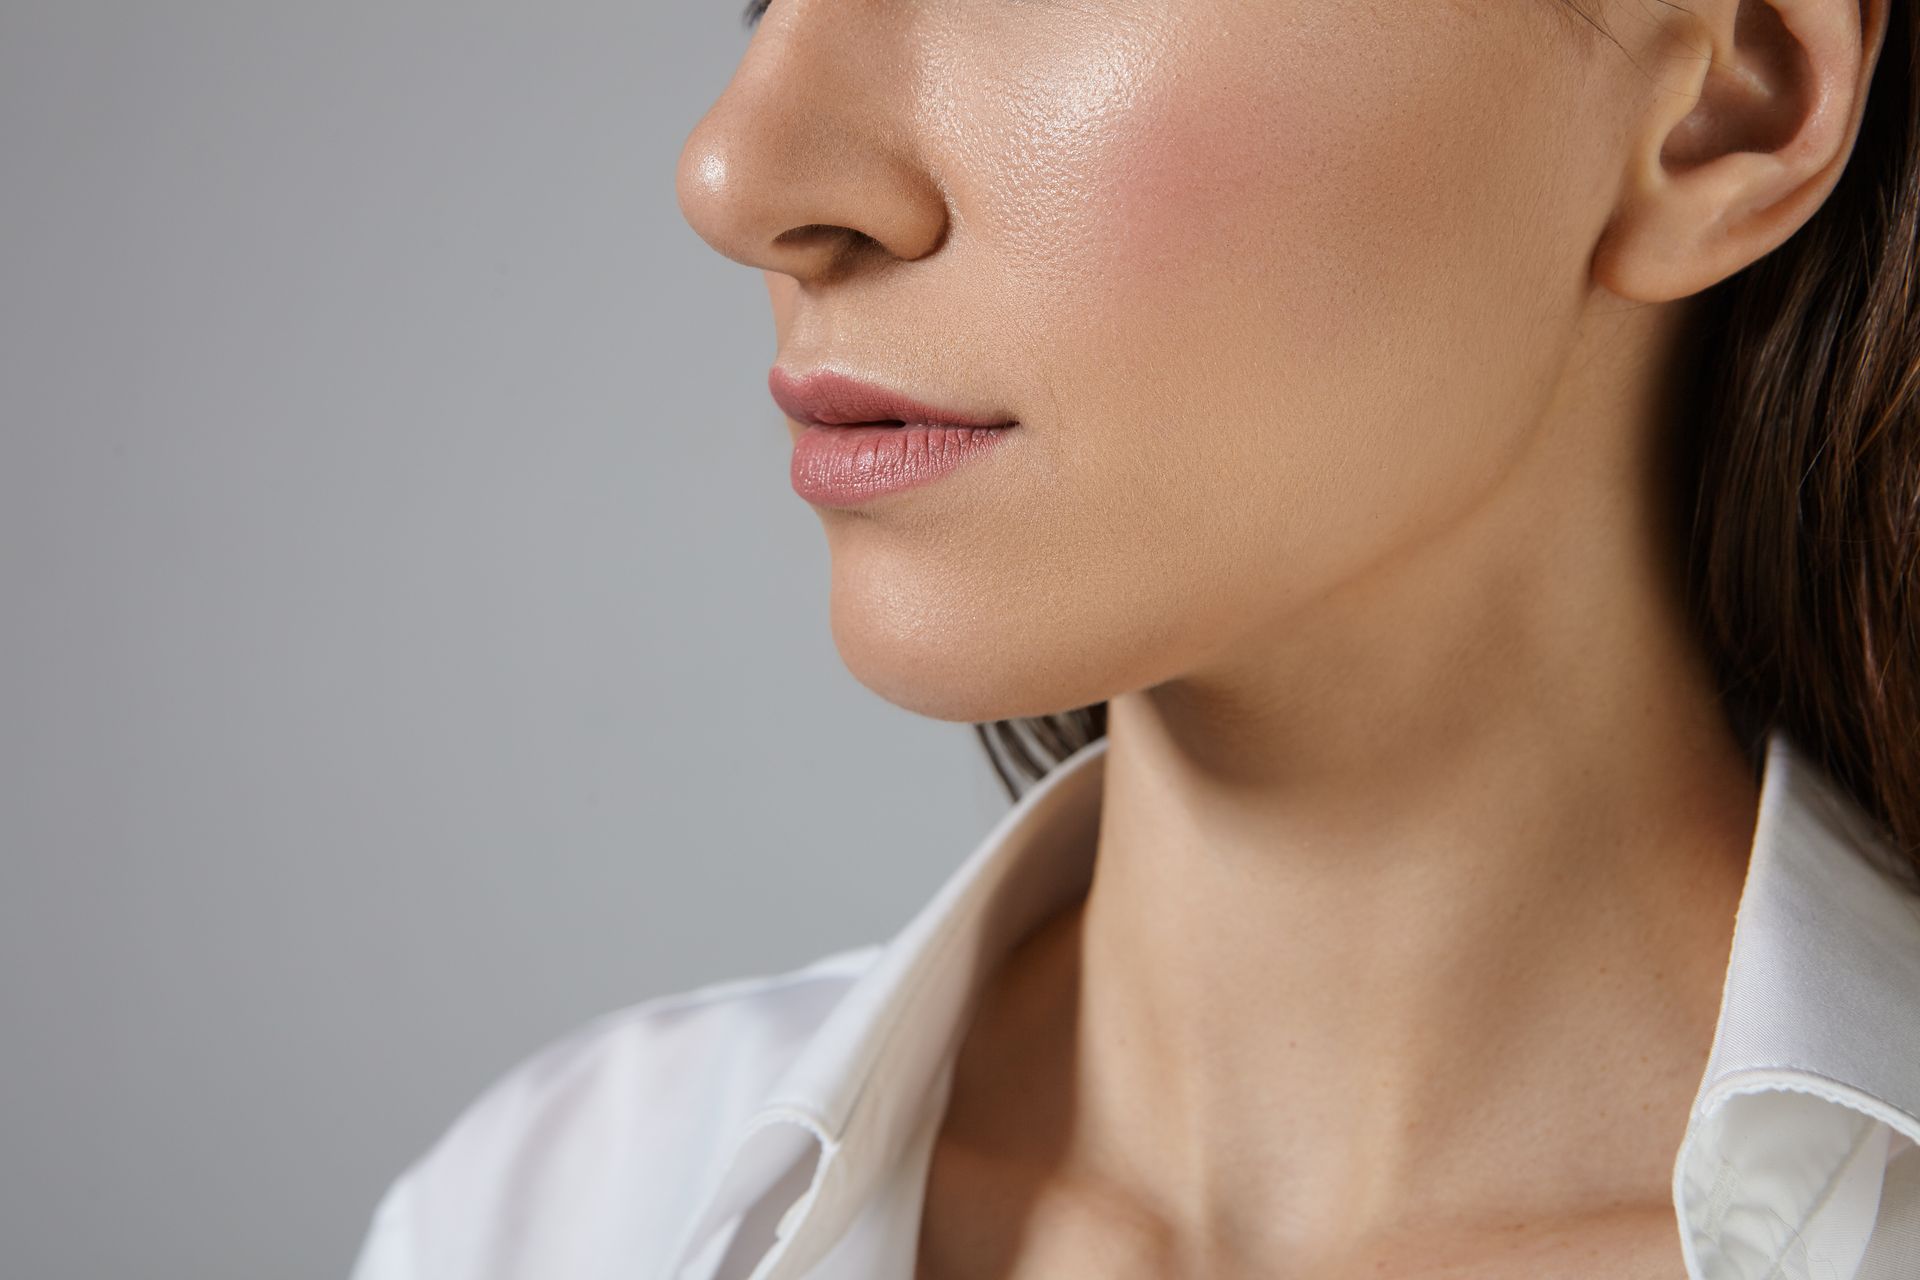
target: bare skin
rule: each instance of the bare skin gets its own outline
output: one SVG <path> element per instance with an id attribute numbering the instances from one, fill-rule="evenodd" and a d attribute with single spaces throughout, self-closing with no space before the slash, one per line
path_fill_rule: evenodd
<path id="1" fill-rule="evenodd" d="M 1018 418 L 1001 445 L 933 485 L 819 513 L 831 549 L 833 637 L 853 674 L 903 708 L 958 722 L 1035 715 L 1109 700 L 1111 737 L 1092 891 L 1004 962 L 969 1022 L 926 1191 L 921 1277 L 1681 1277 L 1671 1165 L 1709 1047 L 1758 799 L 1684 615 L 1668 481 L 1694 295 L 1779 246 L 1820 206 L 1852 151 L 1886 20 L 1885 0 L 1588 0 L 1618 44 L 1544 0 L 1299 3 L 1294 0 L 775 0 L 730 85 L 689 137 L 677 178 L 683 211 L 709 244 L 765 271 L 785 370 L 838 369 L 959 410 Z"/>

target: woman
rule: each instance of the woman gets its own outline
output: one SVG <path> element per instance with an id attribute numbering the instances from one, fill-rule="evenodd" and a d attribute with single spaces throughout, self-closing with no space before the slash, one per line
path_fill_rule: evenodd
<path id="1" fill-rule="evenodd" d="M 791 477 L 830 541 L 835 643 L 858 679 L 901 707 L 975 726 L 1019 803 L 899 935 L 792 970 L 655 998 L 589 1026 L 500 1081 L 386 1196 L 360 1259 L 361 1280 L 468 1277 L 1528 1277 L 1911 1280 L 1920 1268 L 1920 613 L 1920 445 L 1915 28 L 1889 0 L 1351 0 L 771 0 L 732 83 L 688 139 L 677 179 L 683 211 L 708 243 L 766 273 L 781 349 L 769 383 L 795 445 Z"/>

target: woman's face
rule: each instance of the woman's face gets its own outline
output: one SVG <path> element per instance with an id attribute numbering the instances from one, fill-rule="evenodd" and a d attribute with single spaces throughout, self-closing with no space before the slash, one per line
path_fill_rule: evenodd
<path id="1" fill-rule="evenodd" d="M 1593 286 L 1588 265 L 1618 177 L 1621 116 L 1605 41 L 1554 0 L 773 0 L 729 86 L 685 143 L 677 185 L 687 219 L 719 251 L 766 271 L 783 371 L 840 370 L 936 405 L 1017 419 L 995 447 L 931 484 L 818 512 L 831 546 L 834 639 L 855 677 L 898 705 L 946 720 L 981 720 L 1058 711 L 1247 659 L 1338 588 L 1363 580 L 1491 500 L 1541 427 Z"/>

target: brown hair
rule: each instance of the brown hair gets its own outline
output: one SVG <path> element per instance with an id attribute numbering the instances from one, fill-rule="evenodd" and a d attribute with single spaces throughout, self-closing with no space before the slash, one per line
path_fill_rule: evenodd
<path id="1" fill-rule="evenodd" d="M 1759 776 L 1766 731 L 1779 723 L 1885 830 L 1920 874 L 1920 615 L 1911 594 L 1920 563 L 1920 284 L 1915 276 L 1920 234 L 1920 125 L 1915 113 L 1920 50 L 1904 0 L 1890 0 L 1889 24 L 1853 153 L 1831 194 L 1805 225 L 1771 253 L 1691 299 L 1700 326 L 1676 404 L 1673 467 L 1676 532 L 1685 530 L 1685 601 L 1719 682 L 1728 720 Z M 1106 703 L 1051 715 L 977 723 L 973 727 L 1010 797 L 1016 799 L 1064 757 L 1106 733 Z"/>

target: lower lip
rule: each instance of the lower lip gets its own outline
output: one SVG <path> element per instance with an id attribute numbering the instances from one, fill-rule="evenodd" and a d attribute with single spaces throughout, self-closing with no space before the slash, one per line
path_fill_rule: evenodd
<path id="1" fill-rule="evenodd" d="M 969 459 L 985 454 L 1013 427 L 966 427 L 910 424 L 902 426 L 851 425 L 845 426 L 807 425 L 795 442 L 790 471 L 793 490 L 812 504 L 837 507 L 852 506 L 881 495 L 917 487 L 941 477 Z"/>

